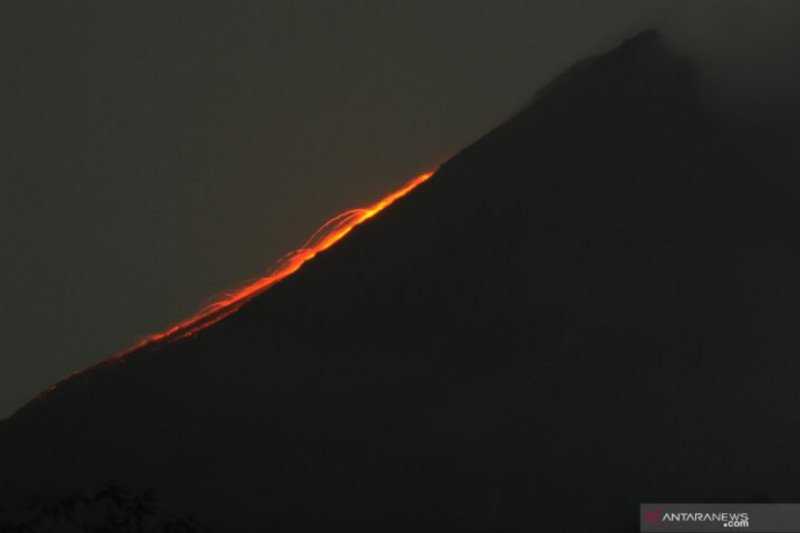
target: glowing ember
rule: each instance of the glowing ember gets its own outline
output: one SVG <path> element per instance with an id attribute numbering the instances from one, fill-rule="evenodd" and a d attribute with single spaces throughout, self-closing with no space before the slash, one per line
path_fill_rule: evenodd
<path id="1" fill-rule="evenodd" d="M 176 340 L 188 337 L 234 313 L 246 302 L 296 271 L 307 261 L 311 260 L 319 253 L 329 248 L 345 236 L 356 226 L 369 219 L 405 195 L 432 176 L 433 171 L 416 176 L 401 188 L 393 192 L 371 206 L 347 211 L 332 218 L 324 224 L 298 249 L 284 256 L 267 275 L 229 294 L 223 296 L 191 317 L 160 333 L 153 334 L 143 339 L 130 349 L 118 356 L 123 356 L 144 346 L 159 342 Z"/>

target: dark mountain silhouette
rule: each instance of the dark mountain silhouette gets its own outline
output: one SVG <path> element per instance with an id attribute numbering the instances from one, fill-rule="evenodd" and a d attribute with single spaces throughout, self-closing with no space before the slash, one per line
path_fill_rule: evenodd
<path id="1" fill-rule="evenodd" d="M 693 63 L 670 50 L 654 32 L 644 32 L 606 54 L 580 62 L 538 93 L 530 106 L 443 165 L 429 181 L 233 315 L 185 341 L 153 345 L 80 374 L 33 401 L 0 426 L 0 479 L 9 495 L 92 486 L 109 478 L 159 490 L 162 500 L 224 530 L 328 531 L 332 523 L 351 531 L 636 531 L 639 501 L 800 499 L 796 319 L 800 258 L 794 226 L 798 206 L 792 183 L 771 171 L 789 154 L 750 126 L 735 125 L 705 105 Z"/>

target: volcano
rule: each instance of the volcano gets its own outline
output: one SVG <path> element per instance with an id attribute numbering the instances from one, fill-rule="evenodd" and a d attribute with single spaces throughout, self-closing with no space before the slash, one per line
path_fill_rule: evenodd
<path id="1" fill-rule="evenodd" d="M 800 294 L 800 246 L 792 229 L 799 210 L 791 186 L 768 172 L 782 154 L 778 146 L 712 108 L 703 97 L 697 67 L 649 30 L 600 55 L 581 61 L 540 90 L 526 108 L 445 163 L 431 177 L 283 279 L 190 334 L 163 336 L 75 375 L 30 402 L 0 426 L 0 489 L 9 501 L 35 491 L 56 493 L 114 480 L 155 490 L 172 508 L 191 512 L 218 531 L 434 531 L 637 531 L 640 501 L 771 501 L 800 499 L 800 398 L 796 303 Z"/>

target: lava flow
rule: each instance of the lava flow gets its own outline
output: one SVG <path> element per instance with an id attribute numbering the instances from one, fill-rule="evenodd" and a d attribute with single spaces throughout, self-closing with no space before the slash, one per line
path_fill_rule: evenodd
<path id="1" fill-rule="evenodd" d="M 119 356 L 123 356 L 145 346 L 158 342 L 182 339 L 191 336 L 230 315 L 236 311 L 246 302 L 296 271 L 306 262 L 312 259 L 319 253 L 329 248 L 345 236 L 356 226 L 369 219 L 411 191 L 432 176 L 434 172 L 426 172 L 415 177 L 399 189 L 389 194 L 377 202 L 367 207 L 350 210 L 333 217 L 324 224 L 299 248 L 284 256 L 267 275 L 233 292 L 224 295 L 188 319 L 184 320 L 162 332 L 147 336 L 131 348 Z"/>

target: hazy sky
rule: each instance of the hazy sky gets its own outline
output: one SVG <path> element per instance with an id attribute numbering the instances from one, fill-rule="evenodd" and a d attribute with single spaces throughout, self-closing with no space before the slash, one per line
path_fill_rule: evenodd
<path id="1" fill-rule="evenodd" d="M 255 277 L 334 213 L 375 199 L 417 173 L 441 162 L 519 109 L 552 75 L 588 54 L 604 50 L 626 36 L 650 26 L 665 26 L 673 37 L 743 86 L 753 83 L 768 92 L 791 94 L 789 50 L 797 43 L 791 31 L 797 16 L 790 2 L 509 1 L 197 1 L 125 2 L 112 1 L 28 3 L 3 16 L 5 136 L 0 197 L 3 350 L 0 360 L 0 418 L 5 417 L 49 384 L 110 354 L 190 313 L 221 291 Z M 771 97 L 758 100 L 767 108 Z"/>

